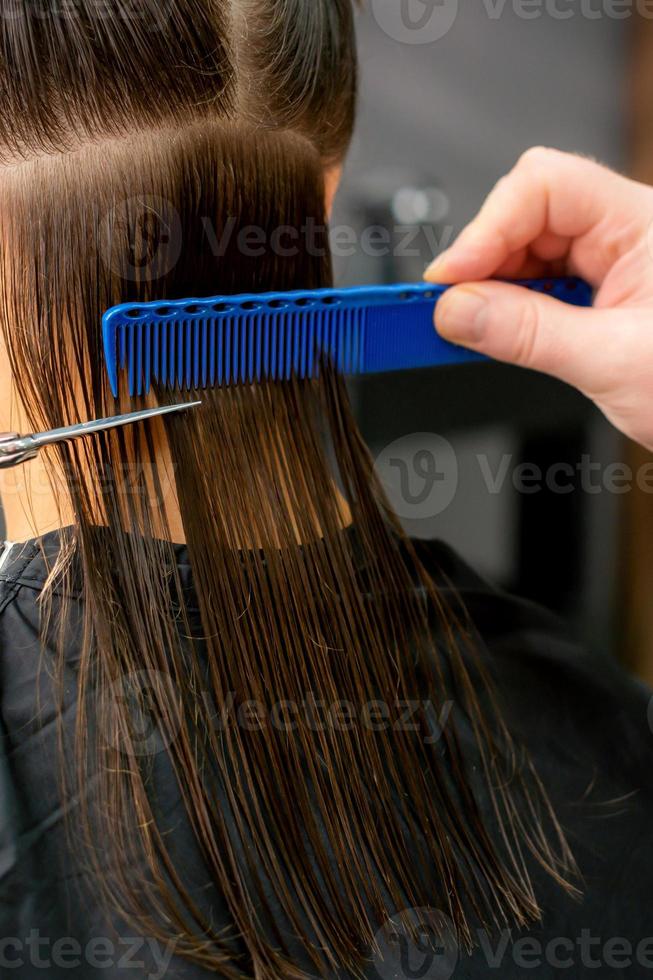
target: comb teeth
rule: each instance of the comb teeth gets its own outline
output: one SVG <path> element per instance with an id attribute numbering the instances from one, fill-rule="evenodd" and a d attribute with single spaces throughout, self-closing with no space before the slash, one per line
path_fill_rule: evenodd
<path id="1" fill-rule="evenodd" d="M 108 362 L 115 361 L 117 370 L 110 371 L 113 391 L 117 394 L 118 371 L 127 371 L 129 391 L 132 397 L 149 392 L 152 383 L 182 391 L 253 383 L 265 380 L 283 381 L 295 377 L 302 379 L 317 376 L 320 353 L 326 353 L 340 372 L 354 374 L 360 370 L 364 349 L 365 313 L 363 309 L 333 308 L 325 310 L 289 309 L 250 311 L 241 313 L 204 310 L 193 303 L 192 312 L 153 313 L 134 306 L 128 315 L 105 322 L 105 344 Z"/>

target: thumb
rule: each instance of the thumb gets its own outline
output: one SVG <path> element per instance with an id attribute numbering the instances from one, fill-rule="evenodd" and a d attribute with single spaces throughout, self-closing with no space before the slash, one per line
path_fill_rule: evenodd
<path id="1" fill-rule="evenodd" d="M 615 328 L 615 314 L 611 311 L 575 307 L 523 287 L 497 282 L 483 282 L 450 288 L 437 303 L 435 318 L 437 331 L 446 339 L 497 359 L 550 374 L 583 390 L 601 387 L 618 334 Z"/>

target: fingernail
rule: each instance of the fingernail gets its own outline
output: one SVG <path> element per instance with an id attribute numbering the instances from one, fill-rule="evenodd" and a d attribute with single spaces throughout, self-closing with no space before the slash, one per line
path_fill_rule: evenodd
<path id="1" fill-rule="evenodd" d="M 442 253 L 427 267 L 424 273 L 424 279 L 437 279 L 437 276 L 443 272 L 447 263 L 447 258 L 449 254 L 449 250 Z"/>
<path id="2" fill-rule="evenodd" d="M 478 293 L 470 290 L 457 288 L 446 293 L 440 301 L 436 309 L 436 326 L 439 333 L 448 339 L 460 343 L 476 343 L 482 340 L 485 330 L 488 305 L 486 298 Z"/>

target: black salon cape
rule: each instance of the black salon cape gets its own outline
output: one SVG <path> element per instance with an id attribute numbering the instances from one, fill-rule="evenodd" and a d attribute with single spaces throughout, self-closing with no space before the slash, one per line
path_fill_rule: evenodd
<path id="1" fill-rule="evenodd" d="M 531 604 L 507 596 L 487 585 L 441 543 L 417 544 L 421 558 L 440 582 L 443 574 L 456 586 L 480 634 L 515 735 L 527 744 L 564 827 L 584 878 L 584 900 L 573 902 L 543 874 L 536 873 L 536 891 L 543 910 L 543 924 L 524 932 L 479 938 L 480 946 L 472 956 L 450 950 L 427 961 L 417 950 L 397 950 L 378 969 L 371 960 L 366 977 L 382 980 L 484 978 L 565 977 L 653 977 L 653 746 L 651 694 L 614 664 L 589 655 L 570 642 L 558 620 Z M 0 977 L 100 980 L 129 977 L 204 978 L 210 974 L 173 957 L 165 949 L 137 938 L 119 922 L 109 926 L 65 838 L 57 787 L 58 773 L 53 710 L 47 710 L 51 688 L 39 665 L 37 600 L 44 583 L 44 563 L 39 548 L 32 542 L 15 548 L 0 573 Z M 164 806 L 177 807 L 172 776 L 159 773 Z M 186 549 L 179 546 L 176 553 L 183 580 L 190 578 Z M 217 923 L 228 925 L 227 912 L 217 896 L 213 908 Z M 49 554 L 57 551 L 57 533 L 42 538 Z M 187 841 L 176 841 L 177 859 L 185 862 Z M 69 661 L 74 668 L 76 652 L 72 642 Z M 74 831 L 74 802 L 68 816 Z M 37 689 L 41 697 L 40 715 L 36 709 Z M 66 682 L 74 689 L 73 669 Z"/>

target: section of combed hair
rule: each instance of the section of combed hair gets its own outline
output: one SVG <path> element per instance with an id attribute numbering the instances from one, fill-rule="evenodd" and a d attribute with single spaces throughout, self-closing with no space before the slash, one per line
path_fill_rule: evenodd
<path id="1" fill-rule="evenodd" d="M 74 745 L 63 779 L 74 823 L 75 853 L 113 917 L 146 935 L 174 941 L 179 955 L 224 977 L 291 978 L 362 972 L 380 925 L 404 908 L 436 907 L 450 916 L 461 944 L 469 944 L 474 924 L 524 923 L 539 916 L 529 870 L 538 862 L 564 887 L 573 862 L 542 788 L 505 729 L 461 611 L 448 610 L 387 506 L 350 411 L 343 383 L 325 363 L 319 380 L 202 392 L 197 412 L 52 450 L 49 459 L 56 490 L 75 515 L 43 604 L 44 629 L 60 679 L 66 671 L 69 605 L 54 602 L 55 590 L 81 593 L 83 604 Z M 345 3 L 270 0 L 256 13 L 250 4 L 175 4 L 156 50 L 157 68 L 148 82 L 146 36 L 129 41 L 123 21 L 106 22 L 89 48 L 86 32 L 44 36 L 27 45 L 26 23 L 2 28 L 15 78 L 2 77 L 6 91 L 4 141 L 13 162 L 0 174 L 0 207 L 7 218 L 0 247 L 0 321 L 18 391 L 35 428 L 55 426 L 143 403 L 113 402 L 101 358 L 101 311 L 113 302 L 330 285 L 329 252 L 303 247 L 302 227 L 325 225 L 323 167 L 350 127 Z M 422 716 L 418 730 L 297 726 L 292 732 L 216 724 L 225 703 L 302 704 L 310 697 L 331 704 L 455 702 L 454 717 L 435 740 L 431 718 Z M 297 230 L 297 254 L 247 255 L 233 230 L 260 228 L 266 241 L 282 225 Z M 295 110 L 280 109 L 279 85 L 308 58 L 335 69 L 330 79 L 294 90 Z M 168 521 L 174 503 L 180 508 L 192 570 L 193 588 L 177 570 Z M 332 133 L 313 138 L 311 120 L 328 117 L 327 97 L 339 105 Z M 172 822 L 158 794 L 172 771 L 179 803 Z M 10 118 L 18 109 L 24 84 L 29 116 L 12 145 Z M 218 87 L 183 59 L 189 54 L 213 63 Z M 155 747 L 139 745 L 139 725 L 145 714 L 155 726 Z M 233 34 L 237 21 L 247 27 L 252 55 L 248 63 Z M 299 51 L 291 16 L 302 16 L 306 55 Z M 156 84 L 160 120 L 139 87 Z M 41 51 L 46 84 L 33 76 L 32 50 Z M 79 89 L 75 51 L 93 68 Z M 195 857 L 190 866 L 178 859 L 178 834 Z M 271 93 L 254 121 L 254 92 Z M 185 19 L 193 7 L 203 26 L 195 31 Z M 168 55 L 165 40 L 172 27 L 181 31 Z M 112 65 L 113 82 L 102 73 L 100 54 Z M 276 50 L 269 45 L 271 25 L 280 33 Z M 211 90 L 217 107 L 198 108 Z M 342 530 L 348 512 L 355 531 Z M 159 390 L 161 402 L 180 397 Z M 146 692 L 133 682 L 145 673 Z M 62 746 L 69 745 L 62 714 Z"/>

